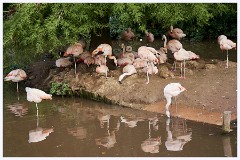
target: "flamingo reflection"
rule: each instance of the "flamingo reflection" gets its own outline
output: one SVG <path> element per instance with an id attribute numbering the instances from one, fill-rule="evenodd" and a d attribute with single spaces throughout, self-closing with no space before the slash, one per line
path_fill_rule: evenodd
<path id="1" fill-rule="evenodd" d="M 158 119 L 154 117 L 155 118 L 149 118 L 149 127 L 148 125 L 149 132 L 149 136 L 146 140 L 142 142 L 141 147 L 141 148 L 144 152 L 155 153 L 159 153 L 159 147 L 162 143 L 161 142 L 161 137 L 153 138 L 151 136 L 151 125 L 153 126 L 154 130 L 158 130 L 158 127 L 155 127 L 159 125 L 157 125 Z"/>
<path id="2" fill-rule="evenodd" d="M 111 147 L 115 147 L 114 146 L 117 141 L 116 142 L 116 137 L 115 133 L 119 128 L 119 122 L 117 125 L 116 129 L 115 129 L 111 131 L 110 131 L 109 127 L 109 123 L 110 119 L 111 116 L 107 114 L 108 115 L 98 115 L 98 118 L 100 122 L 100 126 L 101 128 L 105 128 L 105 125 L 106 127 L 107 132 L 104 134 L 106 135 L 100 138 L 96 138 L 95 141 L 96 145 L 102 146 L 107 148 L 108 149 L 113 148 Z M 107 123 L 107 125 L 106 125 L 103 124 Z"/>
<path id="3" fill-rule="evenodd" d="M 30 130 L 29 133 L 29 139 L 28 141 L 29 143 L 38 142 L 45 140 L 46 138 L 47 136 L 48 138 L 49 134 L 53 132 L 53 128 L 45 128 L 39 127 L 39 118 L 37 114 L 37 128 L 33 130 Z"/>
<path id="4" fill-rule="evenodd" d="M 18 102 L 16 103 L 15 103 L 7 105 L 7 108 L 16 116 L 22 117 L 27 114 L 28 110 L 28 107 L 27 107 L 22 104 Z"/>
<path id="5" fill-rule="evenodd" d="M 126 118 L 122 116 L 120 118 L 122 123 L 125 123 L 128 127 L 133 128 L 137 126 L 137 124 L 139 121 L 143 121 L 143 119 L 139 118 L 134 118 L 136 119 L 130 118 Z"/>
<path id="6" fill-rule="evenodd" d="M 167 118 L 166 121 L 167 140 L 165 143 L 165 145 L 168 151 L 181 151 L 183 150 L 183 146 L 188 142 L 191 141 L 192 136 L 192 132 L 188 132 L 186 124 L 186 121 L 182 119 L 176 118 L 175 123 L 172 123 L 172 132 L 170 129 L 170 118 Z"/>
<path id="7" fill-rule="evenodd" d="M 87 136 L 87 129 L 83 127 L 76 127 L 72 128 L 69 128 L 67 129 L 68 133 L 72 135 L 78 139 L 80 139 L 81 140 L 86 138 Z"/>

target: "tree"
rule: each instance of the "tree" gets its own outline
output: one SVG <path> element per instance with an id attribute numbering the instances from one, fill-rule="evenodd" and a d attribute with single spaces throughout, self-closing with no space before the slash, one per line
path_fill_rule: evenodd
<path id="1" fill-rule="evenodd" d="M 130 27 L 139 35 L 143 34 L 145 30 L 153 31 L 156 36 L 160 36 L 168 31 L 170 25 L 183 28 L 189 37 L 192 38 L 199 36 L 203 38 L 212 34 L 214 29 L 219 28 L 218 33 L 226 29 L 225 24 L 229 22 L 228 18 L 222 17 L 225 15 L 231 15 L 231 22 L 235 22 L 230 27 L 231 31 L 223 32 L 226 34 L 236 35 L 237 4 L 185 3 L 97 3 L 23 3 L 17 4 L 4 4 L 4 35 L 3 39 L 4 55 L 4 64 L 9 64 L 21 62 L 29 62 L 43 53 L 56 53 L 61 46 L 64 49 L 71 44 L 78 41 L 79 35 L 85 38 L 90 44 L 90 51 L 101 43 L 111 43 L 110 35 L 118 37 L 123 30 Z M 220 22 L 215 20 L 215 18 L 222 18 Z"/>

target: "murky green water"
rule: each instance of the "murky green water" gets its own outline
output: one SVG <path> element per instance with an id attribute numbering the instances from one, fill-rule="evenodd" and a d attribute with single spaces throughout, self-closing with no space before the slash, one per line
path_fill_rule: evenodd
<path id="1" fill-rule="evenodd" d="M 4 88 L 3 113 L 3 156 L 6 157 L 99 157 L 212 157 L 237 156 L 237 136 L 236 125 L 230 135 L 221 135 L 221 127 L 189 121 L 179 118 L 172 117 L 170 120 L 160 114 L 158 114 L 110 105 L 79 98 L 53 97 L 53 101 L 44 101 L 39 104 L 39 116 L 36 115 L 36 108 L 34 103 L 31 103 L 26 100 L 26 93 L 21 87 L 19 101 L 15 90 L 16 84 L 6 84 Z"/>

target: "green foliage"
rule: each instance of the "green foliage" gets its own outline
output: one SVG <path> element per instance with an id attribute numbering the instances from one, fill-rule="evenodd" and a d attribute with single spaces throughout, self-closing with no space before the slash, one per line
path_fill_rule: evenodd
<path id="1" fill-rule="evenodd" d="M 237 30 L 237 3 L 17 3 L 10 5 L 4 3 L 4 18 L 3 27 L 4 33 L 3 38 L 4 64 L 22 63 L 26 64 L 37 59 L 42 53 L 50 53 L 57 54 L 58 49 L 76 42 L 81 34 L 89 43 L 92 33 L 99 34 L 98 31 L 104 28 L 110 28 L 112 37 L 119 37 L 121 32 L 129 27 L 133 29 L 138 36 L 143 35 L 145 30 L 152 32 L 157 37 L 167 33 L 171 24 L 175 27 L 182 28 L 187 35 L 187 38 L 194 40 L 212 37 L 216 38 L 217 35 L 224 34 L 228 36 L 236 36 Z"/>
<path id="2" fill-rule="evenodd" d="M 69 84 L 63 83 L 54 82 L 50 84 L 52 85 L 51 86 L 50 93 L 52 94 L 66 96 L 72 95 L 72 91 L 70 87 L 69 88 Z"/>

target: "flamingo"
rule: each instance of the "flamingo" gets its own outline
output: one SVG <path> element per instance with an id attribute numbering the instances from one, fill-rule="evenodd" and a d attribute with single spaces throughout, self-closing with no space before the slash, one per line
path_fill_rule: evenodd
<path id="1" fill-rule="evenodd" d="M 145 31 L 145 39 L 147 43 L 147 46 L 150 42 L 151 44 L 154 40 L 154 36 L 151 32 Z"/>
<path id="2" fill-rule="evenodd" d="M 17 92 L 19 92 L 18 86 L 18 82 L 25 80 L 27 77 L 27 75 L 25 71 L 21 69 L 14 69 L 16 70 L 12 70 L 4 79 L 5 81 L 9 81 L 16 82 L 17 84 Z"/>
<path id="3" fill-rule="evenodd" d="M 227 51 L 227 60 L 226 67 L 224 68 L 228 68 L 228 50 L 230 50 L 234 48 L 236 49 L 236 43 L 235 43 L 232 41 L 228 39 L 227 38 L 226 36 L 222 35 L 218 37 L 218 43 L 220 44 L 220 48 L 222 51 L 225 50 Z"/>
<path id="4" fill-rule="evenodd" d="M 129 64 L 133 64 L 133 60 L 129 58 L 119 58 L 121 59 L 117 59 L 117 62 L 118 66 L 125 66 Z"/>
<path id="5" fill-rule="evenodd" d="M 166 109 L 166 113 L 167 117 L 170 117 L 169 107 L 171 103 L 172 99 L 172 97 L 176 97 L 177 96 L 182 92 L 186 90 L 180 83 L 171 83 L 167 85 L 166 85 L 164 89 L 164 95 L 167 101 L 167 103 L 165 107 Z M 176 102 L 176 99 L 175 100 Z"/>
<path id="6" fill-rule="evenodd" d="M 108 67 L 105 65 L 98 65 L 100 66 L 96 67 L 96 72 L 100 74 L 104 73 L 106 78 L 108 78 L 107 75 L 108 70 L 109 71 Z"/>
<path id="7" fill-rule="evenodd" d="M 158 57 L 159 61 L 159 63 L 165 63 L 167 60 L 167 44 L 166 46 L 167 42 L 167 39 L 165 35 L 163 35 L 162 38 L 163 41 L 164 39 L 164 45 L 162 48 L 161 46 L 159 50 L 157 50 L 159 53 Z"/>
<path id="8" fill-rule="evenodd" d="M 153 62 L 149 62 L 149 66 L 145 66 L 142 70 L 144 73 L 153 74 L 157 74 L 158 73 L 158 69 L 157 66 L 155 66 Z M 149 79 L 148 80 L 149 82 Z"/>
<path id="9" fill-rule="evenodd" d="M 143 67 L 147 66 L 147 64 L 148 60 L 146 59 L 136 58 L 133 62 L 133 64 L 136 69 L 141 68 L 145 68 Z"/>
<path id="10" fill-rule="evenodd" d="M 113 56 L 112 55 L 112 47 L 108 44 L 101 44 L 92 52 L 92 56 L 99 54 L 104 55 L 105 59 L 105 65 L 106 63 L 106 57 L 110 58 L 108 59 L 113 59 L 115 64 L 116 64 L 117 67 L 117 61 L 115 57 Z"/>
<path id="11" fill-rule="evenodd" d="M 55 63 L 57 67 L 66 67 L 72 65 L 73 62 L 70 61 L 70 57 L 65 57 L 67 58 L 61 58 L 57 60 L 56 61 Z"/>
<path id="12" fill-rule="evenodd" d="M 52 100 L 52 95 L 50 94 L 48 94 L 41 90 L 34 88 L 26 87 L 25 89 L 27 93 L 27 100 L 30 102 L 34 102 L 36 103 L 37 113 L 37 117 L 38 115 L 38 106 L 37 104 L 41 102 L 41 101 L 45 99 L 49 99 Z"/>
<path id="13" fill-rule="evenodd" d="M 93 57 L 89 56 L 84 59 L 84 64 L 86 64 L 89 68 L 89 64 L 90 65 L 95 63 L 95 59 Z"/>
<path id="14" fill-rule="evenodd" d="M 136 37 L 135 36 L 130 27 L 129 29 L 128 27 L 127 31 L 123 31 L 121 35 L 121 40 L 127 43 L 129 41 L 134 40 L 132 39 Z"/>
<path id="15" fill-rule="evenodd" d="M 168 31 L 168 35 L 175 39 L 181 40 L 180 39 L 186 36 L 186 34 L 184 34 L 182 30 L 178 28 L 173 28 L 172 24 L 170 27 L 170 31 Z"/>
<path id="16" fill-rule="evenodd" d="M 78 57 L 77 62 L 83 62 L 87 57 L 91 56 L 91 53 L 89 52 L 82 52 L 84 53 L 80 54 L 79 59 Z"/>
<path id="17" fill-rule="evenodd" d="M 118 66 L 126 66 L 128 64 L 133 64 L 135 57 L 133 53 L 130 53 L 128 52 L 124 54 L 123 53 L 122 58 L 117 59 L 117 62 Z"/>
<path id="18" fill-rule="evenodd" d="M 84 50 L 83 45 L 82 43 L 75 43 L 75 44 L 70 46 L 70 48 L 69 46 L 64 54 L 64 56 L 72 55 L 74 57 L 75 69 L 75 76 L 76 74 L 76 57 L 77 57 L 81 54 L 82 54 Z"/>
<path id="19" fill-rule="evenodd" d="M 218 43 L 220 46 L 220 41 L 223 39 L 227 39 L 227 36 L 223 35 L 219 35 L 221 36 L 218 36 Z"/>
<path id="20" fill-rule="evenodd" d="M 186 50 L 182 48 L 183 49 L 181 49 L 178 51 L 174 53 L 174 57 L 176 61 L 180 61 L 181 63 L 181 68 L 180 66 L 181 70 L 181 74 L 180 78 L 184 78 L 185 80 L 185 61 L 188 60 L 199 59 L 199 56 L 194 53 L 191 51 L 186 51 Z M 184 64 L 184 72 L 183 70 L 184 76 L 182 76 L 182 75 L 182 60 Z"/>
<path id="21" fill-rule="evenodd" d="M 142 46 L 138 48 L 138 55 L 141 59 L 145 59 L 147 60 L 147 64 L 146 67 L 148 68 L 148 62 L 153 62 L 154 64 L 158 64 L 159 62 L 158 58 L 157 57 L 158 53 L 159 54 L 155 49 L 151 47 Z M 149 82 L 149 80 L 148 69 L 147 70 L 147 79 L 148 81 L 145 83 L 148 84 Z"/>
<path id="22" fill-rule="evenodd" d="M 182 44 L 177 40 L 173 39 L 174 40 L 170 40 L 167 44 L 167 49 L 168 49 L 173 53 L 177 52 L 178 51 L 183 48 Z M 173 66 L 174 64 L 174 70 L 173 68 L 174 72 L 176 69 L 176 63 L 174 60 Z"/>
<path id="23" fill-rule="evenodd" d="M 124 74 L 120 75 L 119 80 L 120 85 L 122 80 L 126 75 L 130 75 L 129 76 L 134 74 L 137 73 L 137 72 L 134 66 L 130 64 L 126 65 L 123 69 L 123 73 Z"/>

